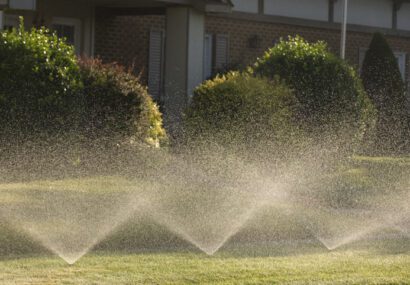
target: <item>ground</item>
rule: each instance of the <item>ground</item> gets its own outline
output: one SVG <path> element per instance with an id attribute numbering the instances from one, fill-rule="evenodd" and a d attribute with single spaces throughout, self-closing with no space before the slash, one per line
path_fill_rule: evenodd
<path id="1" fill-rule="evenodd" d="M 117 254 L 99 252 L 86 256 L 77 263 L 71 266 L 56 257 L 45 256 L 13 258 L 0 260 L 0 284 L 111 284 L 284 284 L 410 284 L 410 256 L 406 254 L 376 254 L 368 251 L 354 250 L 345 250 L 336 252 L 323 252 L 298 255 L 263 257 L 238 256 L 221 253 L 213 257 L 198 253 L 190 252 L 123 254 Z"/>

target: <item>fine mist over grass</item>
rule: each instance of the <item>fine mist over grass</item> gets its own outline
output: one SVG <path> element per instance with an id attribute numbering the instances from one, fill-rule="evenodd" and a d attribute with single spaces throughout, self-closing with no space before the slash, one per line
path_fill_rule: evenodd
<path id="1" fill-rule="evenodd" d="M 73 47 L 44 28 L 26 31 L 22 20 L 19 29 L 1 33 L 0 49 L 2 81 L 0 96 L 0 260 L 17 258 L 21 255 L 50 252 L 72 265 L 92 250 L 102 249 L 113 252 L 160 251 L 179 249 L 201 251 L 210 256 L 231 250 L 237 252 L 236 256 L 275 255 L 283 243 L 293 249 L 292 254 L 303 254 L 320 249 L 334 250 L 364 240 L 366 250 L 379 242 L 389 252 L 389 244 L 408 245 L 410 228 L 409 180 L 410 164 L 406 159 L 372 159 L 352 156 L 357 150 L 373 148 L 371 143 L 363 147 L 362 143 L 370 138 L 376 117 L 374 106 L 352 67 L 328 51 L 325 43 L 311 44 L 299 37 L 281 40 L 253 66 L 242 72 L 228 72 L 198 86 L 188 108 L 182 116 L 181 131 L 175 125 L 168 141 L 159 109 L 137 76 L 120 66 L 90 59 L 77 60 Z M 399 245 L 399 250 L 408 252 L 408 247 Z M 216 266 L 225 271 L 223 262 Z M 271 251 L 261 252 L 264 248 L 275 248 Z M 242 262 L 235 260 L 232 267 Z"/>
<path id="2" fill-rule="evenodd" d="M 221 145 L 205 141 L 196 145 L 159 149 L 137 145 L 118 145 L 112 148 L 97 148 L 67 139 L 47 143 L 30 140 L 28 144 L 20 144 L 2 154 L 0 194 L 0 219 L 10 227 L 26 235 L 71 264 L 101 243 L 110 243 L 110 238 L 133 223 L 136 231 L 123 238 L 117 247 L 132 249 L 142 235 L 139 245 L 143 248 L 160 248 L 164 240 L 174 240 L 181 245 L 172 235 L 192 244 L 210 256 L 229 243 L 266 243 L 282 241 L 317 240 L 330 250 L 364 239 L 409 237 L 410 218 L 408 167 L 407 163 L 393 163 L 386 167 L 362 158 L 353 157 L 333 140 L 323 138 L 321 143 L 309 144 L 305 139 L 302 147 L 277 149 L 269 153 L 268 145 L 253 146 Z M 152 237 L 144 230 L 153 223 L 160 229 L 151 231 Z"/>

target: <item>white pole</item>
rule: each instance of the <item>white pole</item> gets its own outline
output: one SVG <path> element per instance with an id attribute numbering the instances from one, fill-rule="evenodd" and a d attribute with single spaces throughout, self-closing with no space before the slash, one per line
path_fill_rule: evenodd
<path id="1" fill-rule="evenodd" d="M 346 38 L 347 24 L 348 6 L 348 0 L 343 0 L 343 6 L 342 27 L 341 44 L 341 48 L 340 55 L 342 59 L 345 59 L 346 47 Z"/>

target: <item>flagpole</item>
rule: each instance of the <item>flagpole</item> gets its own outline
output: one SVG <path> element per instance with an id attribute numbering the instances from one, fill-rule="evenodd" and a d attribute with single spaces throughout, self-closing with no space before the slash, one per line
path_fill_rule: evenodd
<path id="1" fill-rule="evenodd" d="M 348 4 L 348 0 L 343 0 L 343 5 L 342 24 L 341 42 L 341 46 L 340 55 L 342 59 L 345 59 L 346 49 L 346 40 L 347 24 Z"/>

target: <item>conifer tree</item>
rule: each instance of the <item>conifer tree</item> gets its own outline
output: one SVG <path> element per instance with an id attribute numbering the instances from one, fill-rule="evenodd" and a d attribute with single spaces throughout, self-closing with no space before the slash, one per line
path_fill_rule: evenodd
<path id="1" fill-rule="evenodd" d="M 375 33 L 371 42 L 363 63 L 361 75 L 364 87 L 378 112 L 378 119 L 376 129 L 374 146 L 378 152 L 385 153 L 397 153 L 402 152 L 406 144 L 407 124 L 407 118 L 405 85 L 402 79 L 397 60 L 385 37 L 380 33 Z"/>

